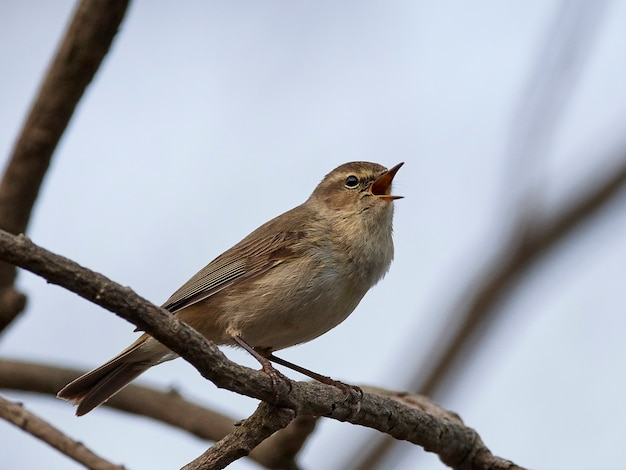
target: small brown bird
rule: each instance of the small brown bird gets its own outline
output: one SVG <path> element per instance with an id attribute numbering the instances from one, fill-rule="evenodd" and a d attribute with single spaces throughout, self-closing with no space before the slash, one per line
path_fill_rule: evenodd
<path id="1" fill-rule="evenodd" d="M 353 162 L 339 166 L 325 177 L 306 202 L 266 223 L 203 268 L 170 297 L 163 306 L 216 344 L 242 347 L 253 355 L 274 380 L 276 372 L 271 365 L 270 360 L 286 366 L 322 381 L 326 378 L 276 357 L 271 352 L 312 340 L 338 325 L 354 310 L 367 291 L 385 275 L 393 258 L 394 251 L 392 237 L 393 200 L 400 198 L 391 194 L 392 181 L 403 162 L 388 170 L 377 163 Z M 57 396 L 78 405 L 76 415 L 83 415 L 107 400 L 148 368 L 178 356 L 146 333 L 111 360 L 71 382 Z"/>

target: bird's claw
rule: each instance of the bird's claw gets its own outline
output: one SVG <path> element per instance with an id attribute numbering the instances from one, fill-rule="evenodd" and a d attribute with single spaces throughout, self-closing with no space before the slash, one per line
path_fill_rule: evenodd
<path id="1" fill-rule="evenodd" d="M 355 416 L 360 410 L 363 397 L 363 392 L 361 388 L 357 386 L 330 379 L 330 381 L 326 383 L 335 387 L 341 390 L 344 395 L 342 402 L 346 404 L 348 408 L 346 417 L 349 416 Z M 337 405 L 333 405 L 333 413 L 335 410 Z"/>
<path id="2" fill-rule="evenodd" d="M 274 392 L 274 397 L 275 403 L 279 403 L 281 398 L 287 395 L 291 392 L 292 387 L 291 380 L 277 370 L 268 362 L 262 366 L 262 372 L 268 375 L 272 383 L 272 388 Z"/>

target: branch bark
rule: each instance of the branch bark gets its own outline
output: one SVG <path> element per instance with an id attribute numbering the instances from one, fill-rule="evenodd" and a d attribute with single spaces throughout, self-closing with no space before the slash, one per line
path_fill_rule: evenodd
<path id="1" fill-rule="evenodd" d="M 160 391 L 149 387 L 131 384 L 106 402 L 105 406 L 121 411 L 151 418 L 184 430 L 202 439 L 217 441 L 235 429 L 234 424 L 237 420 L 218 413 L 186 400 L 175 391 Z M 7 389 L 46 394 L 55 397 L 59 389 L 78 376 L 82 375 L 85 371 L 69 368 L 64 368 L 7 359 L 0 359 L 0 389 Z"/>
<path id="2" fill-rule="evenodd" d="M 132 291 L 113 282 L 104 276 L 82 267 L 70 260 L 36 246 L 25 236 L 15 236 L 0 230 L 0 259 L 24 268 L 113 312 L 144 330 L 192 364 L 203 376 L 218 386 L 294 411 L 297 416 L 324 416 L 372 428 L 423 447 L 428 451 L 437 453 L 443 462 L 455 469 L 469 469 L 484 468 L 485 455 L 491 455 L 474 430 L 451 420 L 442 419 L 388 397 L 365 392 L 358 400 L 347 399 L 343 391 L 337 388 L 319 383 L 292 382 L 290 391 L 277 399 L 270 379 L 266 374 L 232 363 L 211 343 L 193 329 L 165 310 L 155 306 Z M 501 468 L 521 468 L 509 462 L 492 456 L 498 462 L 502 462 Z"/>
<path id="3" fill-rule="evenodd" d="M 11 402 L 0 396 L 0 417 L 20 428 L 32 435 L 45 442 L 65 455 L 93 470 L 124 470 L 124 467 L 114 464 L 100 457 L 87 448 L 81 443 L 70 438 L 48 423 L 32 413 L 24 409 L 21 404 Z"/>
<path id="4" fill-rule="evenodd" d="M 294 411 L 286 408 L 278 408 L 261 401 L 256 411 L 247 419 L 240 423 L 236 430 L 225 437 L 192 462 L 184 466 L 181 470 L 218 470 L 224 468 L 234 461 L 249 454 L 253 449 L 277 431 L 286 427 L 295 417 Z"/>
<path id="5" fill-rule="evenodd" d="M 175 391 L 160 391 L 149 387 L 131 384 L 106 402 L 105 406 L 125 412 L 147 417 L 176 427 L 203 439 L 216 442 L 235 430 L 237 419 L 226 416 L 196 404 L 187 400 Z M 58 390 L 72 380 L 87 371 L 13 360 L 0 359 L 0 389 L 8 389 L 26 392 L 35 392 L 55 396 Z M 296 469 L 295 457 L 314 428 L 316 418 L 303 416 L 295 419 L 283 430 L 273 435 L 251 451 L 248 457 L 267 468 L 280 469 Z"/>
<path id="6" fill-rule="evenodd" d="M 25 232 L 38 194 L 55 149 L 70 120 L 76 106 L 106 55 L 118 30 L 128 5 L 128 0 L 105 1 L 101 0 L 83 0 L 77 7 L 63 40 L 59 47 L 14 147 L 0 184 L 0 228 L 14 234 Z M 13 287 L 16 275 L 15 267 L 5 263 L 0 263 L 0 333 L 4 330 L 25 307 L 26 298 Z"/>

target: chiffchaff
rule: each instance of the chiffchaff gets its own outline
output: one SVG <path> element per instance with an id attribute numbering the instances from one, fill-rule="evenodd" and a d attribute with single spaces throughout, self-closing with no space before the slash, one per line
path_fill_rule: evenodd
<path id="1" fill-rule="evenodd" d="M 272 352 L 314 339 L 341 323 L 355 308 L 368 290 L 382 278 L 388 270 L 394 254 L 392 235 L 393 200 L 400 198 L 390 194 L 392 181 L 402 162 L 389 170 L 375 163 L 351 162 L 340 166 L 327 175 L 303 204 L 267 222 L 202 269 L 169 298 L 163 306 L 216 344 L 240 346 L 257 358 L 267 373 L 274 372 L 269 360 L 285 365 L 319 380 L 324 377 L 273 356 Z M 76 415 L 83 415 L 105 401 L 150 367 L 177 356 L 146 333 L 138 340 L 110 361 L 73 381 L 59 392 L 58 396 L 78 405 Z"/>

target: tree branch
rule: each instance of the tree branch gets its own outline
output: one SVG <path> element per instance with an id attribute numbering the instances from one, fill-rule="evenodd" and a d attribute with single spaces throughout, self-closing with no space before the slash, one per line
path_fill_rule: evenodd
<path id="1" fill-rule="evenodd" d="M 286 427 L 295 417 L 294 411 L 286 408 L 280 408 L 261 402 L 255 412 L 247 419 L 240 423 L 236 430 L 225 437 L 192 462 L 184 466 L 181 470 L 216 470 L 224 468 L 234 461 L 249 454 L 254 448 L 277 431 Z"/>
<path id="2" fill-rule="evenodd" d="M 261 443 L 250 453 L 250 457 L 254 456 L 258 461 L 263 461 L 268 468 L 284 470 L 298 470 L 298 466 L 296 462 L 296 457 L 315 428 L 318 418 L 314 416 L 300 415 L 295 418 L 284 428 L 277 432 Z"/>
<path id="3" fill-rule="evenodd" d="M 149 387 L 131 384 L 107 401 L 104 406 L 153 419 L 186 431 L 202 439 L 216 442 L 235 430 L 236 420 L 188 401 L 175 391 L 160 391 Z M 0 359 L 0 389 L 7 389 L 47 394 L 55 397 L 58 390 L 85 371 L 19 361 Z M 295 457 L 314 428 L 317 419 L 303 416 L 295 419 L 284 429 L 272 436 L 250 452 L 249 457 L 264 467 L 286 469 L 296 468 Z"/>
<path id="4" fill-rule="evenodd" d="M 40 188 L 55 149 L 79 101 L 108 51 L 126 11 L 129 0 L 104 1 L 100 0 L 83 0 L 77 7 L 63 40 L 59 47 L 14 147 L 0 184 L 0 228 L 14 234 L 25 232 Z M 16 274 L 15 267 L 0 262 L 0 333 L 25 307 L 25 296 L 15 290 L 13 286 Z"/>
<path id="5" fill-rule="evenodd" d="M 458 308 L 459 313 L 452 322 L 460 326 L 456 335 L 448 344 L 447 348 L 427 377 L 416 376 L 413 390 L 430 396 L 434 395 L 445 378 L 453 370 L 452 364 L 457 362 L 463 356 L 462 352 L 471 341 L 474 345 L 480 342 L 475 336 L 485 333 L 486 326 L 495 314 L 498 305 L 534 264 L 560 245 L 572 233 L 586 223 L 621 192 L 626 185 L 626 158 L 624 158 L 619 167 L 613 170 L 577 197 L 572 197 L 570 204 L 553 217 L 545 221 L 541 221 L 536 218 L 525 217 L 521 218 L 515 235 L 497 258 L 490 264 L 481 278 L 484 282 L 473 290 L 473 294 L 469 300 L 465 299 L 461 302 L 467 308 Z"/>
<path id="6" fill-rule="evenodd" d="M 65 455 L 93 470 L 124 470 L 124 467 L 115 465 L 100 457 L 88 449 L 81 443 L 70 438 L 48 423 L 30 412 L 24 409 L 22 405 L 7 400 L 0 396 L 0 417 L 20 428 L 37 438 L 45 442 Z"/>
<path id="7" fill-rule="evenodd" d="M 104 405 L 118 410 L 151 418 L 180 428 L 202 439 L 217 441 L 235 429 L 234 424 L 236 420 L 183 399 L 176 391 L 160 391 L 149 387 L 131 384 L 107 401 Z M 0 359 L 0 388 L 47 394 L 55 397 L 59 389 L 78 376 L 82 375 L 85 371 L 4 359 Z"/>
<path id="8" fill-rule="evenodd" d="M 411 381 L 410 390 L 429 396 L 436 396 L 443 384 L 460 366 L 460 362 L 470 357 L 469 348 L 480 344 L 482 336 L 486 335 L 497 314 L 497 308 L 532 267 L 552 251 L 557 249 L 567 238 L 617 197 L 626 185 L 626 156 L 619 165 L 577 197 L 571 197 L 571 203 L 557 214 L 545 221 L 530 217 L 528 212 L 518 220 L 518 228 L 509 242 L 493 260 L 479 277 L 479 286 L 471 286 L 467 295 L 460 300 L 448 323 L 457 327 L 450 338 L 441 338 L 442 349 L 440 354 L 433 353 L 434 358 L 428 369 L 421 368 Z M 359 470 L 374 469 L 393 445 L 394 441 L 384 437 L 373 444 L 359 465 Z"/>
<path id="9" fill-rule="evenodd" d="M 442 419 L 383 396 L 366 393 L 358 400 L 347 399 L 345 393 L 337 388 L 319 383 L 292 382 L 290 392 L 276 399 L 271 380 L 266 374 L 232 363 L 221 353 L 217 347 L 169 312 L 154 305 L 139 296 L 129 288 L 124 288 L 100 274 L 91 271 L 66 258 L 54 254 L 35 245 L 24 235 L 14 236 L 0 230 L 0 258 L 43 277 L 52 283 L 60 285 L 130 321 L 191 363 L 203 376 L 218 386 L 295 411 L 296 415 L 323 416 L 376 429 L 398 439 L 407 440 L 437 454 L 449 466 L 460 469 L 485 468 L 476 465 L 482 461 L 475 458 L 480 452 L 489 453 L 474 430 L 449 420 Z M 519 468 L 511 464 L 508 468 Z"/>

